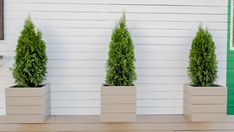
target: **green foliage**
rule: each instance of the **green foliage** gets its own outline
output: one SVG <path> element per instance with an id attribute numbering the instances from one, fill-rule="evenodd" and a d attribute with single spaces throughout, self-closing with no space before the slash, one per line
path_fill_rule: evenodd
<path id="1" fill-rule="evenodd" d="M 107 62 L 107 70 L 106 81 L 107 85 L 114 86 L 132 86 L 134 81 L 136 80 L 135 66 L 134 63 L 135 59 L 134 50 L 134 45 L 130 34 L 127 29 L 126 24 L 126 18 L 124 13 L 118 24 L 115 28 L 112 34 L 111 41 L 109 47 L 109 54 Z"/>
<path id="2" fill-rule="evenodd" d="M 215 44 L 213 40 L 212 36 L 207 29 L 202 28 L 202 26 L 199 26 L 199 28 L 195 38 L 193 39 L 192 44 L 190 51 L 190 57 L 189 55 L 190 63 L 188 69 L 189 76 L 192 82 L 192 85 L 197 86 L 201 86 L 205 87 L 210 86 L 214 86 L 214 83 L 217 77 L 217 64 L 215 50 Z"/>
<path id="3" fill-rule="evenodd" d="M 46 47 L 45 43 L 42 39 L 42 34 L 40 31 L 36 30 L 34 25 L 29 16 L 25 21 L 24 27 L 18 40 L 18 44 L 17 45 L 15 61 L 13 69 L 13 76 L 15 80 L 17 87 L 36 87 L 40 85 L 42 85 L 41 84 L 45 78 L 46 70 L 47 59 L 46 52 Z"/>

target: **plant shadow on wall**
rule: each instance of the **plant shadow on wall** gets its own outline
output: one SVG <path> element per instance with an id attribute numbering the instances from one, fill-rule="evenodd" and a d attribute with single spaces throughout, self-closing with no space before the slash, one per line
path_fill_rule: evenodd
<path id="1" fill-rule="evenodd" d="M 135 61 L 134 46 L 131 36 L 127 28 L 126 21 L 126 17 L 124 12 L 123 15 L 120 19 L 118 24 L 113 31 L 110 44 L 109 45 L 109 50 L 107 63 L 107 67 L 106 83 L 101 89 L 101 122 L 130 122 L 136 120 L 136 88 L 133 83 L 136 79 L 135 65 L 134 62 Z"/>
<path id="2" fill-rule="evenodd" d="M 185 117 L 191 121 L 196 122 L 209 122 L 224 121 L 226 118 L 226 88 L 215 84 L 217 77 L 217 63 L 215 49 L 215 43 L 212 36 L 209 32 L 207 28 L 205 29 L 200 25 L 196 34 L 196 37 L 193 39 L 190 51 L 188 73 L 191 80 L 191 84 L 184 84 L 184 113 Z"/>
<path id="3" fill-rule="evenodd" d="M 45 43 L 42 38 L 42 33 L 38 30 L 36 30 L 35 26 L 29 16 L 25 21 L 23 29 L 19 38 L 18 37 L 18 42 L 16 50 L 15 62 L 12 71 L 13 76 L 15 80 L 16 86 L 10 87 L 5 89 L 6 95 L 6 111 L 7 117 L 6 115 L 7 122 L 11 123 L 42 123 L 47 119 L 50 114 L 50 103 L 49 84 L 42 85 L 42 82 L 45 80 L 47 59 L 46 52 L 46 47 Z"/>

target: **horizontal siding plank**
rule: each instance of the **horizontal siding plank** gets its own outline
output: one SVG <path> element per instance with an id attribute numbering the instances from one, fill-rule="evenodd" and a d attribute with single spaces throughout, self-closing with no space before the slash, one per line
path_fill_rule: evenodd
<path id="1" fill-rule="evenodd" d="M 37 12 L 37 11 L 42 12 L 41 8 L 44 8 L 43 12 L 51 12 L 49 11 L 56 12 L 68 12 L 66 11 L 75 12 L 108 12 L 106 11 L 115 12 L 122 12 L 123 9 L 125 9 L 126 13 L 133 13 L 137 12 L 150 13 L 161 13 L 159 12 L 168 13 L 191 13 L 191 14 L 195 13 L 208 14 L 206 13 L 213 14 L 226 14 L 227 12 L 225 7 L 209 7 L 193 6 L 187 7 L 189 6 L 166 6 L 156 5 L 148 6 L 143 4 L 141 5 L 116 5 L 112 4 L 106 5 L 100 5 L 80 4 L 60 4 L 54 3 L 53 5 L 44 3 L 34 3 L 36 4 L 28 3 L 8 3 L 4 6 L 9 7 L 5 10 L 8 11 L 20 11 L 20 12 L 24 11 Z M 23 8 L 23 7 L 27 7 L 28 8 Z M 170 10 L 167 9 L 170 8 Z"/>
<path id="2" fill-rule="evenodd" d="M 58 68 L 54 67 L 52 68 L 48 68 L 48 75 L 51 76 L 85 76 L 104 76 L 105 74 L 105 70 L 104 68 L 100 69 L 94 69 L 88 68 L 90 69 L 82 68 L 69 68 L 67 67 L 66 69 L 63 67 Z M 148 69 L 137 69 L 137 75 L 140 76 L 186 76 L 187 74 L 185 70 L 183 69 L 150 69 L 146 68 Z M 222 74 L 221 72 L 220 75 Z"/>
<path id="3" fill-rule="evenodd" d="M 175 106 L 177 107 L 175 107 L 172 106 L 168 107 L 162 107 L 146 108 L 137 108 L 137 114 L 148 115 L 154 115 L 154 113 L 156 113 L 160 115 L 160 114 L 164 114 L 162 115 L 167 114 L 165 115 L 170 114 L 168 115 L 173 114 L 183 114 L 183 109 L 180 107 Z"/>
<path id="4" fill-rule="evenodd" d="M 83 68 L 72 68 L 66 67 L 66 69 L 63 67 L 58 68 L 54 67 L 50 67 L 52 68 L 48 68 L 48 76 L 56 76 L 54 75 L 61 76 L 104 76 L 105 74 L 105 70 L 104 68 L 100 69 L 96 69 L 88 68 L 89 69 Z M 185 69 L 187 68 L 175 68 L 171 69 L 159 68 L 157 70 L 157 66 L 154 67 L 138 68 L 137 71 L 136 70 L 138 76 L 187 76 L 187 72 Z M 224 76 L 224 70 L 226 69 L 222 68 L 224 69 L 219 69 L 218 76 Z"/>
<path id="5" fill-rule="evenodd" d="M 58 45 L 54 44 L 47 44 L 47 51 L 50 52 L 107 52 L 108 50 L 108 46 L 104 45 L 95 44 L 91 45 L 92 44 L 87 45 L 75 44 L 62 44 Z M 190 48 L 189 46 L 183 45 L 171 46 L 173 45 L 167 45 L 156 44 L 152 45 L 135 45 L 135 48 L 136 54 L 141 53 L 147 52 L 150 53 L 188 53 Z M 8 44 L 0 45 L 0 51 L 10 51 L 12 52 L 16 47 L 16 45 L 10 44 L 10 43 Z M 216 52 L 219 54 L 223 53 L 224 55 L 224 51 L 226 48 L 222 46 L 216 46 L 217 50 Z"/>
<path id="6" fill-rule="evenodd" d="M 54 99 L 100 99 L 100 92 L 52 92 L 51 94 L 51 98 Z M 137 99 L 169 99 L 183 99 L 183 93 L 181 92 L 142 92 L 138 92 L 137 95 Z M 116 96 L 103 96 L 103 98 L 115 98 L 119 98 Z M 129 97 L 135 96 L 131 95 L 121 95 L 124 97 L 128 96 Z"/>
<path id="7" fill-rule="evenodd" d="M 80 84 L 97 84 L 102 85 L 104 82 L 104 76 L 102 77 L 96 76 L 98 77 L 92 76 L 82 76 L 84 77 L 76 76 L 48 76 L 47 79 L 51 83 L 68 84 L 70 83 L 75 84 L 79 83 Z M 156 76 L 148 76 L 144 77 L 138 77 L 138 79 L 135 84 L 172 84 L 182 84 L 190 81 L 188 79 L 187 77 L 176 76 L 172 77 L 168 76 L 160 76 L 162 77 Z M 10 84 L 8 83 L 14 84 L 14 79 L 13 81 L 12 77 L 0 77 L 2 84 Z M 218 78 L 217 82 L 221 85 L 224 85 L 226 81 L 225 80 L 224 78 Z"/>
<path id="8" fill-rule="evenodd" d="M 97 0 L 95 2 L 92 0 L 83 1 L 81 0 L 75 1 L 71 0 L 67 0 L 66 2 L 62 0 L 54 0 L 50 1 L 42 0 L 36 0 L 32 1 L 28 0 L 9 0 L 10 3 L 45 3 L 58 3 L 65 4 L 69 3 L 73 4 L 77 3 L 84 4 L 119 4 L 143 4 L 152 5 L 156 4 L 163 5 L 195 5 L 212 6 L 227 6 L 228 3 L 226 1 L 214 0 L 206 0 L 205 2 L 202 0 L 195 1 L 191 0 L 176 0 L 178 1 L 170 0 L 163 0 L 165 1 L 157 0 L 147 0 L 149 1 L 139 0 L 135 1 L 135 0 L 126 1 L 122 0 L 117 1 Z"/>
<path id="9" fill-rule="evenodd" d="M 70 107 L 64 108 L 56 107 L 52 107 L 51 110 L 52 115 L 100 115 L 100 109 L 99 107 L 87 108 L 68 108 Z M 137 114 L 150 115 L 155 114 L 153 113 L 164 114 L 181 114 L 183 113 L 183 109 L 180 107 L 162 107 L 158 108 L 138 108 L 137 110 Z"/>
<path id="10" fill-rule="evenodd" d="M 158 0 L 157 1 L 153 0 L 146 0 L 148 1 L 140 0 L 136 0 L 138 1 L 133 0 L 125 1 L 126 0 L 122 0 L 114 1 L 116 0 L 112 0 L 108 3 L 111 4 L 129 4 L 133 3 L 136 4 L 141 4 L 154 5 L 155 3 L 159 4 L 174 5 L 201 5 L 205 6 L 206 5 L 211 6 L 211 5 L 215 6 L 214 5 L 218 6 L 219 4 L 219 6 L 223 5 L 221 6 L 227 5 L 227 2 L 225 1 L 219 2 L 221 1 L 217 0 L 213 1 L 213 4 L 209 3 L 209 1 L 204 1 L 200 0 L 196 1 L 188 0 L 179 0 L 175 1 L 171 0 L 166 0 L 162 1 Z"/>
<path id="11" fill-rule="evenodd" d="M 71 108 L 67 107 L 65 108 L 51 108 L 51 115 L 100 115 L 100 108 L 98 107 L 94 107 L 90 108 L 86 107 L 88 108 Z"/>
<path id="12" fill-rule="evenodd" d="M 183 60 L 181 59 L 187 59 L 184 57 L 179 55 L 173 58 L 180 58 L 181 60 L 169 60 L 170 57 L 171 59 L 172 57 L 172 55 L 160 54 L 146 54 L 142 56 L 158 56 L 158 58 L 154 58 L 154 61 L 147 60 L 143 60 L 144 57 L 140 57 L 143 59 L 136 61 L 136 68 L 140 70 L 148 70 L 154 73 L 159 69 L 168 69 L 169 71 L 172 70 L 177 69 L 182 70 L 186 73 L 185 69 L 187 69 L 188 63 L 186 60 Z M 71 68 L 75 68 L 86 69 L 89 73 L 88 69 L 93 68 L 95 68 L 90 70 L 101 70 L 105 69 L 106 65 L 106 61 L 104 60 L 87 60 L 83 59 L 79 60 L 80 59 L 74 59 L 68 60 L 64 59 L 59 60 L 55 59 L 57 60 L 52 60 L 48 62 L 48 67 L 51 68 L 67 68 L 67 69 Z M 218 68 L 221 69 L 225 69 L 226 67 L 226 65 L 224 60 L 218 60 Z M 169 58 L 167 61 L 163 61 L 163 60 L 159 62 L 155 60 L 160 60 L 160 56 L 163 56 L 161 55 L 165 55 L 165 58 Z M 105 72 L 101 72 L 104 73 L 101 75 L 105 74 Z M 59 74 L 61 73 L 57 73 L 55 74 Z M 142 73 L 140 74 L 144 74 L 146 73 Z M 94 53 L 93 57 L 95 55 Z M 75 58 L 74 55 L 73 58 Z M 59 64 L 61 65 L 56 65 Z"/>
<path id="13" fill-rule="evenodd" d="M 123 8 L 128 14 L 131 13 L 163 13 L 168 14 L 166 13 L 179 14 L 199 14 L 225 14 L 228 12 L 224 10 L 224 7 L 205 7 L 199 6 L 201 7 L 195 6 L 189 6 L 191 7 L 185 6 L 166 6 L 154 5 L 148 6 L 143 4 L 141 5 L 111 5 L 111 3 L 108 7 L 109 11 L 114 12 L 122 12 Z M 170 9 L 170 10 L 167 9 L 171 8 Z"/>
<path id="14" fill-rule="evenodd" d="M 76 37 L 83 36 L 104 36 L 108 38 L 111 38 L 112 29 L 85 29 L 73 28 L 75 29 L 67 28 L 52 28 L 44 27 L 39 29 L 46 33 L 44 34 L 45 38 L 52 36 L 58 36 L 56 37 L 65 36 L 71 36 Z M 131 32 L 132 37 L 170 37 L 187 38 L 194 37 L 196 32 L 196 30 L 179 30 L 153 29 L 129 29 L 129 32 Z M 11 36 L 18 36 L 18 34 L 21 30 L 21 27 L 16 28 L 16 27 L 12 28 L 6 28 L 6 30 L 9 31 L 5 34 L 10 37 Z M 216 38 L 222 38 L 227 37 L 226 32 L 227 31 L 218 31 L 214 30 L 216 31 L 211 31 L 212 35 Z"/>
<path id="15" fill-rule="evenodd" d="M 107 54 L 105 53 L 86 53 L 64 52 L 50 52 L 46 54 L 48 54 L 48 58 L 54 60 L 54 59 L 63 60 L 82 60 L 86 61 L 90 60 L 94 60 L 94 62 L 97 60 L 101 60 L 105 61 L 107 56 Z M 160 60 L 163 62 L 164 61 L 187 61 L 188 59 L 189 54 L 187 53 L 139 53 L 137 54 L 136 55 L 136 60 L 142 61 L 145 60 L 145 61 Z M 223 54 L 217 54 L 217 60 L 220 61 L 225 61 L 226 54 L 222 53 Z M 160 56 L 163 55 L 163 58 Z M 151 63 L 153 63 L 152 61 Z"/>
<path id="16" fill-rule="evenodd" d="M 78 20 L 39 20 L 34 20 L 34 22 L 41 28 L 67 28 L 74 29 L 72 28 L 79 29 L 91 29 L 89 28 L 98 29 L 112 29 L 116 24 L 116 22 L 111 20 L 107 21 L 88 21 L 82 20 L 84 21 Z M 153 29 L 182 30 L 196 30 L 200 22 L 193 22 L 195 21 L 187 22 L 173 22 L 163 21 L 165 22 L 156 21 L 150 22 L 152 21 L 127 21 L 128 28 L 131 29 Z M 227 30 L 226 23 L 221 23 L 213 21 L 210 22 L 203 22 L 204 27 L 205 26 L 209 26 L 210 31 L 223 31 Z M 5 22 L 6 20 L 5 28 L 9 29 L 12 28 L 16 28 L 18 29 L 23 26 L 23 21 L 21 20 L 16 20 L 6 19 Z M 8 30 L 6 30 L 6 33 L 8 33 Z"/>
<path id="17" fill-rule="evenodd" d="M 54 36 L 50 36 L 46 38 L 45 39 L 45 40 L 48 45 L 53 44 L 62 45 L 67 44 L 86 45 L 103 45 L 107 47 L 108 47 L 109 41 L 110 38 L 102 37 L 83 36 L 76 37 L 68 36 L 62 36 L 58 37 Z M 191 44 L 192 38 L 191 36 L 191 38 L 165 37 L 163 40 L 162 37 L 132 37 L 135 44 L 136 45 L 166 45 L 175 46 L 179 45 L 180 46 L 184 46 L 190 44 Z M 17 42 L 17 37 L 10 37 L 6 36 L 7 41 L 4 42 L 7 44 L 16 44 Z M 216 46 L 223 46 L 223 43 L 226 43 L 226 39 L 224 38 L 220 39 L 214 38 L 214 42 L 218 45 Z"/>
<path id="18" fill-rule="evenodd" d="M 80 82 L 85 83 L 104 83 L 104 77 L 92 77 L 94 76 L 88 77 L 82 77 L 64 76 L 66 77 L 60 76 L 51 76 L 46 78 L 49 80 L 50 80 L 51 83 L 76 83 Z M 180 84 L 182 82 L 188 82 L 188 79 L 185 77 L 138 77 L 138 78 L 137 82 L 140 83 L 168 83 L 168 82 L 176 84 Z"/>
<path id="19" fill-rule="evenodd" d="M 173 14 L 173 17 L 169 17 L 172 15 L 170 14 L 147 14 L 129 13 L 127 19 L 127 20 L 132 21 L 189 21 L 197 21 L 195 22 L 201 21 L 212 22 L 210 21 L 221 22 L 227 22 L 226 17 L 226 15 L 220 15 L 214 14 L 216 15 L 208 14 Z M 61 20 L 98 20 L 96 21 L 105 20 L 118 20 L 121 13 L 90 13 L 78 12 L 80 13 L 72 12 L 30 12 L 30 15 L 34 16 L 33 18 L 37 20 L 38 19 L 43 19 L 50 20 L 54 19 Z M 22 19 L 28 16 L 28 12 L 6 12 L 6 19 L 14 19 L 12 20 L 18 19 Z"/>
<path id="20" fill-rule="evenodd" d="M 100 107 L 100 100 L 89 100 L 69 99 L 52 99 L 51 102 L 52 102 L 52 106 L 50 107 L 59 108 L 67 108 L 65 107 L 74 108 L 82 108 L 89 107 L 87 108 L 94 107 Z M 164 100 L 137 100 L 137 107 L 140 108 L 147 108 L 164 107 L 179 107 L 183 106 L 183 102 L 181 98 L 181 100 L 177 100 L 173 99 L 172 100 L 168 99 Z"/>

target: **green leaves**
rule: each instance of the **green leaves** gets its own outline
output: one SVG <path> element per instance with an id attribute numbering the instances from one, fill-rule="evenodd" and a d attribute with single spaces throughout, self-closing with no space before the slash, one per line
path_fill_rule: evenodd
<path id="1" fill-rule="evenodd" d="M 203 87 L 210 86 L 214 86 L 214 83 L 217 77 L 217 64 L 215 50 L 215 44 L 213 40 L 212 36 L 209 32 L 208 29 L 203 29 L 202 26 L 199 26 L 199 29 L 197 33 L 195 38 L 193 39 L 192 44 L 190 51 L 190 54 L 189 58 L 190 62 L 188 69 L 189 76 L 192 82 L 192 85 L 197 86 L 205 86 Z"/>
<path id="2" fill-rule="evenodd" d="M 24 27 L 18 40 L 18 44 L 17 44 L 15 61 L 13 69 L 13 76 L 18 87 L 36 87 L 40 85 L 45 78 L 46 70 L 47 59 L 46 52 L 46 47 L 45 43 L 42 39 L 42 35 L 40 31 L 36 31 L 35 27 L 33 23 L 30 18 L 29 16 L 25 21 Z"/>
<path id="3" fill-rule="evenodd" d="M 107 70 L 106 81 L 107 85 L 116 86 L 132 86 L 134 81 L 136 80 L 135 66 L 134 63 L 135 59 L 134 50 L 134 45 L 130 34 L 127 29 L 126 24 L 126 18 L 124 13 L 118 24 L 115 28 L 112 34 L 111 41 L 109 45 L 109 50 L 107 64 Z"/>

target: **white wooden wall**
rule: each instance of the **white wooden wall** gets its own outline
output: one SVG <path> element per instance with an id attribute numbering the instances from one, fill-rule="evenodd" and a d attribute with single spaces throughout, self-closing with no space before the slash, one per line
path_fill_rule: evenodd
<path id="1" fill-rule="evenodd" d="M 8 66 L 11 66 L 18 37 L 22 27 L 24 19 L 30 14 L 34 22 L 42 31 L 47 44 L 48 64 L 48 69 L 47 82 L 51 83 L 52 104 L 51 109 L 53 115 L 96 115 L 100 114 L 100 88 L 105 79 L 105 65 L 111 33 L 121 15 L 123 10 L 127 13 L 127 24 L 131 33 L 135 45 L 136 63 L 138 79 L 135 83 L 137 87 L 137 114 L 182 114 L 182 84 L 188 81 L 186 73 L 188 64 L 188 54 L 192 38 L 193 38 L 198 26 L 201 22 L 210 29 L 216 43 L 218 60 L 219 76 L 218 83 L 224 85 L 226 81 L 226 64 L 227 18 L 227 0 L 5 0 L 5 40 L 0 41 L 0 54 L 5 55 L 4 64 L 0 69 L 0 114 L 5 114 L 4 93 L 4 88 L 14 83 Z"/>

